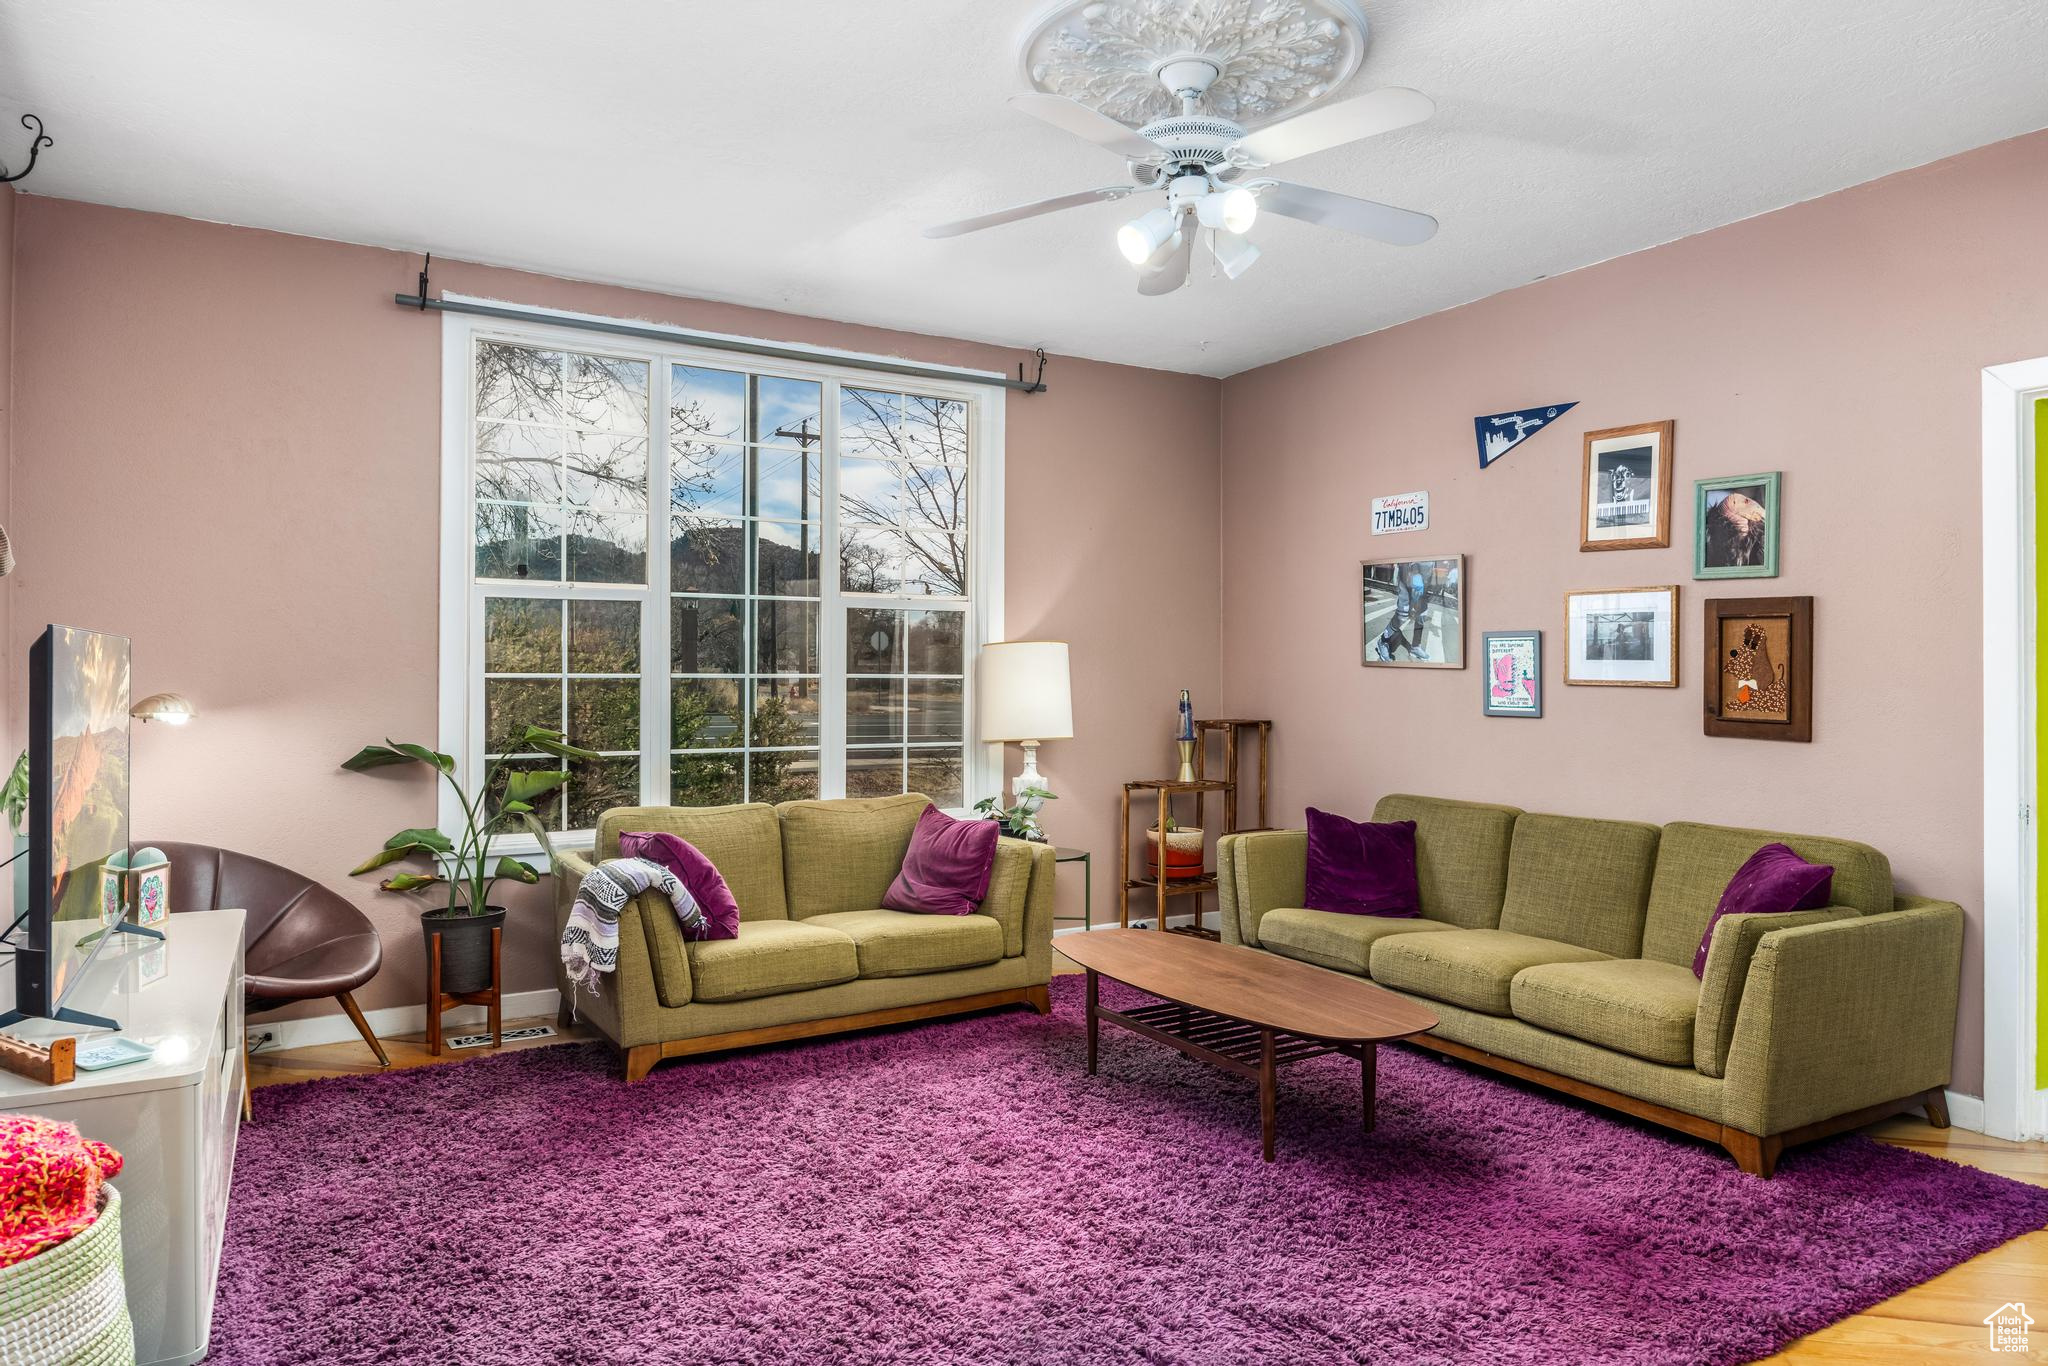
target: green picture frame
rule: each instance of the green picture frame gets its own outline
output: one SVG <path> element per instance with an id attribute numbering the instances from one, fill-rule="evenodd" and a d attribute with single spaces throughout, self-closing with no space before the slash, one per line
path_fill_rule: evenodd
<path id="1" fill-rule="evenodd" d="M 1694 580 L 1773 578 L 1779 575 L 1781 504 L 1781 472 L 1695 480 Z M 1743 500 L 1741 504 L 1730 504 L 1731 497 Z"/>

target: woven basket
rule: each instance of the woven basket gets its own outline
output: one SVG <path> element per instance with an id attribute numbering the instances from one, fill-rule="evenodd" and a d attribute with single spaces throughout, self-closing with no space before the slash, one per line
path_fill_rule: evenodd
<path id="1" fill-rule="evenodd" d="M 83 1232 L 26 1260 L 0 1270 L 0 1366 L 134 1366 L 136 1357 L 123 1277 L 119 1195 L 110 1184 L 102 1188 L 99 1214 Z"/>

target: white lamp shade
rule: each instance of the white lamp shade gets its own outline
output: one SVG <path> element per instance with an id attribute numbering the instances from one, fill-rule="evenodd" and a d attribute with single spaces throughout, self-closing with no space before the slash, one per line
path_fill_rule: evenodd
<path id="1" fill-rule="evenodd" d="M 979 656 L 977 702 L 982 740 L 989 742 L 1062 739 L 1073 737 L 1068 648 L 1066 642 L 1006 642 L 985 644 Z"/>

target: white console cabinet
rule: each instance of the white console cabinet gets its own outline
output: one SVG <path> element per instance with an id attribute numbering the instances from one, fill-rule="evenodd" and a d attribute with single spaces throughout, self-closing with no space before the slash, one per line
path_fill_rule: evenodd
<path id="1" fill-rule="evenodd" d="M 122 1195 L 125 1277 L 139 1363 L 192 1363 L 206 1354 L 244 1084 L 242 1037 L 243 911 L 230 909 L 175 914 L 162 924 L 164 942 L 122 935 L 104 949 L 67 1005 L 120 1021 L 122 1035 L 155 1049 L 150 1060 L 77 1075 L 75 1081 L 53 1088 L 0 1072 L 0 1110 L 75 1122 L 85 1135 L 107 1142 L 123 1155 L 125 1167 L 113 1183 Z M 102 1030 L 31 1019 L 5 1031 L 36 1043 L 67 1036 L 79 1038 L 80 1051 L 108 1035 Z"/>

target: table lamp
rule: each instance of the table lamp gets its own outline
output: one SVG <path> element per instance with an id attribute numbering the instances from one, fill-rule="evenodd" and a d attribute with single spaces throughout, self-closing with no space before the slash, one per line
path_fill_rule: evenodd
<path id="1" fill-rule="evenodd" d="M 1023 769 L 1011 784 L 1015 803 L 1035 812 L 1043 798 L 1025 798 L 1027 790 L 1047 786 L 1036 764 L 1036 748 L 1042 740 L 1072 738 L 1068 644 L 1056 641 L 987 643 L 981 650 L 977 683 L 981 738 L 987 742 L 1020 742 L 1024 755 Z"/>

